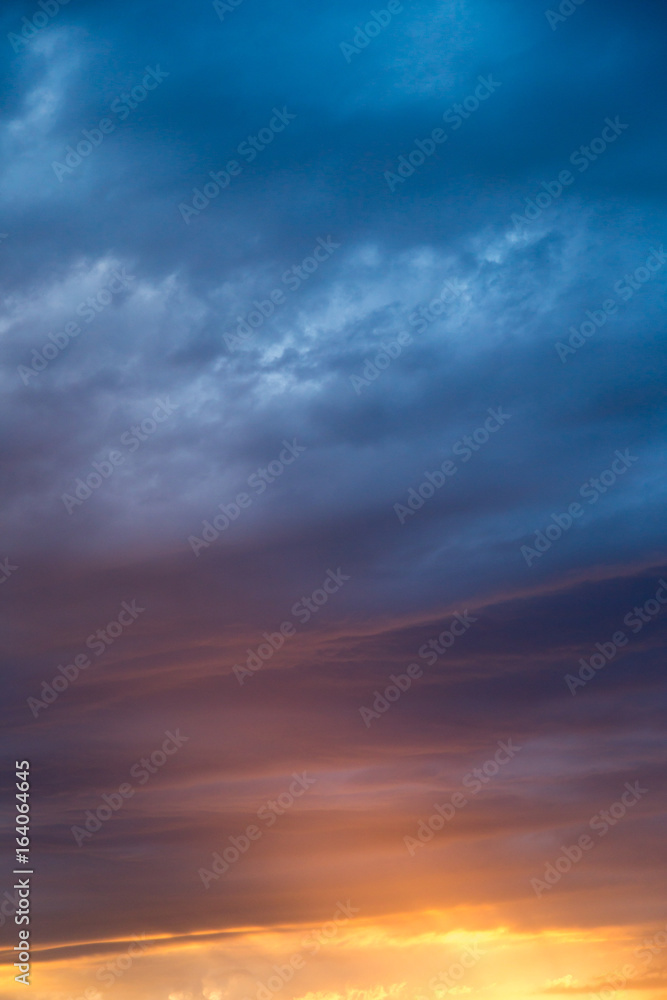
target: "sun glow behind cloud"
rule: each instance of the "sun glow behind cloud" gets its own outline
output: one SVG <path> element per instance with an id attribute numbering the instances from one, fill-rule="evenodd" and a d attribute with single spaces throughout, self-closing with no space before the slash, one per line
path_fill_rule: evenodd
<path id="1" fill-rule="evenodd" d="M 40 974 L 34 985 L 36 1000 L 64 1000 L 64 996 L 85 997 L 89 989 L 88 1000 L 102 1000 L 121 995 L 128 1000 L 161 1000 L 167 995 L 203 1000 L 272 1000 L 428 1000 L 442 1000 L 446 996 L 469 996 L 483 1000 L 534 1000 L 548 995 L 582 995 L 609 987 L 608 978 L 628 961 L 641 942 L 625 928 L 556 930 L 531 933 L 490 926 L 489 908 L 467 912 L 465 919 L 485 926 L 464 928 L 459 911 L 412 913 L 370 921 L 356 916 L 327 939 L 320 925 L 227 932 L 219 936 L 213 931 L 174 940 L 140 941 L 146 949 L 107 987 L 109 970 L 117 960 L 128 965 L 128 941 L 105 945 L 103 951 L 87 945 L 87 955 L 59 957 L 53 951 L 40 965 Z M 654 966 L 628 984 L 628 999 L 660 1000 L 665 961 L 656 958 Z M 564 976 L 548 975 L 566 966 L 573 970 Z M 303 960 L 297 970 L 291 965 L 297 955 Z"/>

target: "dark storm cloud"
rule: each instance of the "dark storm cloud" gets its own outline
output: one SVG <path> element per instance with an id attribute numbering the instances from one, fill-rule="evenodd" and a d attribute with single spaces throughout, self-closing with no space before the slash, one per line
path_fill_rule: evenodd
<path id="1" fill-rule="evenodd" d="M 633 902 L 613 898 L 614 867 L 647 892 L 647 912 L 658 907 L 659 819 L 664 803 L 659 732 L 665 700 L 657 644 L 665 623 L 658 617 L 583 690 L 572 696 L 563 679 L 655 591 L 664 568 L 664 266 L 625 300 L 614 285 L 643 266 L 664 235 L 664 58 L 658 46 L 654 3 L 584 5 L 554 32 L 534 3 L 411 4 L 348 65 L 339 48 L 370 15 L 360 2 L 323 9 L 246 0 L 222 23 L 211 6 L 140 2 L 130 11 L 74 0 L 17 55 L 6 42 L 0 72 L 7 94 L 2 124 L 2 366 L 6 516 L 0 553 L 19 567 L 1 586 L 7 628 L 7 757 L 18 740 L 39 764 L 44 942 L 72 942 L 138 933 L 179 932 L 322 916 L 322 901 L 359 884 L 378 911 L 492 899 L 505 900 L 517 923 L 566 920 L 575 885 L 584 923 L 612 907 L 619 919 L 633 919 Z M 567 837 L 638 775 L 652 787 L 645 809 L 618 831 L 618 840 L 535 916 L 527 880 Z M 448 787 L 510 735 L 526 745 L 514 771 L 406 872 L 402 839 Z M 304 767 L 319 777 L 313 791 L 232 875 L 223 905 L 197 883 L 197 867 Z M 69 828 L 178 725 L 192 740 L 126 809 L 79 849 Z M 479 620 L 467 636 L 369 730 L 358 713 L 451 617 L 467 609 Z M 26 702 L 133 598 L 145 609 L 134 626 L 35 719 Z M 242 688 L 232 669 L 339 567 L 351 580 Z M 384 176 L 490 73 L 502 85 L 394 192 Z M 178 207 L 235 157 L 243 171 L 186 226 Z M 116 129 L 61 181 L 51 165 L 109 114 Z M 448 458 L 458 462 L 455 476 L 401 523 L 394 509 Z M 511 217 L 569 167 L 575 181 L 533 221 L 518 229 Z M 618 312 L 563 362 L 555 348 L 611 297 Z M 253 502 L 196 556 L 189 541 L 245 490 Z M 268 124 L 278 108 L 297 115 L 251 163 L 242 159 L 238 144 Z M 601 133 L 608 115 L 629 125 L 583 173 L 569 156 Z M 277 288 L 285 298 L 237 351 L 224 338 Z M 575 501 L 584 513 L 529 565 L 521 552 Z M 157 65 L 168 75 L 124 120 L 109 108 Z M 452 449 L 499 408 L 511 416 L 465 463 Z M 82 327 L 44 368 L 26 378 L 18 370 L 72 321 Z M 81 503 L 63 502 L 113 449 L 124 459 Z M 249 478 L 278 458 L 287 439 L 306 449 L 259 493 Z M 377 377 L 353 386 L 385 345 L 407 330 L 413 338 Z M 447 280 L 460 292 L 441 316 L 422 326 L 409 318 L 437 296 Z M 319 237 L 339 245 L 293 288 L 283 279 L 311 255 Z M 590 501 L 580 491 L 614 463 L 617 451 L 632 454 L 632 463 Z M 87 322 L 84 302 L 110 285 L 114 271 L 132 276 Z M 11 3 L 4 8 L 2 41 L 34 8 Z M 131 429 L 150 419 L 159 399 L 174 410 L 142 439 Z M 76 885 L 77 898 L 63 899 L 62 878 Z"/>

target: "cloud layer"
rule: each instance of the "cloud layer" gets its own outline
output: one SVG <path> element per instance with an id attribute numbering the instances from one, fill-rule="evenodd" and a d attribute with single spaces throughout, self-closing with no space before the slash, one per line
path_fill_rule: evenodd
<path id="1" fill-rule="evenodd" d="M 655 2 L 580 4 L 561 21 L 523 1 L 396 5 L 389 21 L 352 1 L 317 10 L 312 4 L 142 2 L 125 11 L 81 0 L 50 14 L 12 0 L 2 8 L 1 317 L 4 486 L 2 615 L 7 635 L 3 707 L 5 758 L 31 758 L 41 1000 L 86 989 L 101 964 L 142 938 L 149 949 L 116 988 L 132 998 L 242 1000 L 350 898 L 361 914 L 340 928 L 338 959 L 319 956 L 285 990 L 291 997 L 436 996 L 420 974 L 484 935 L 495 958 L 472 972 L 468 985 L 495 998 L 600 990 L 617 957 L 664 924 L 664 685 L 660 647 L 665 628 L 664 481 L 664 64 Z M 538 897 L 531 883 L 636 781 L 648 790 L 566 874 Z M 522 749 L 411 855 L 408 839 L 509 739 Z M 199 872 L 255 822 L 262 836 L 206 889 Z M 72 833 L 127 781 L 134 791 L 88 838 Z M 650 1000 L 664 988 L 664 959 L 659 953 L 632 978 Z M 286 808 L 257 814 L 305 772 L 315 783 Z M 188 738 L 151 773 L 137 762 L 159 752 L 168 731 Z M 12 913 L 3 911 L 6 962 L 13 946 Z M 9 968 L 4 997 L 16 992 Z"/>

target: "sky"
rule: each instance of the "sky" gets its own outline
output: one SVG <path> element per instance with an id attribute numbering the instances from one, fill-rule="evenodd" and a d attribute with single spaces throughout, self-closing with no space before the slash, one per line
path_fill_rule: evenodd
<path id="1" fill-rule="evenodd" d="M 1 543 L 3 814 L 0 877 L 0 1000 L 24 995 L 18 975 L 14 760 L 30 762 L 30 980 L 33 1000 L 533 1000 L 546 997 L 651 1000 L 667 998 L 664 639 L 667 601 L 664 513 L 666 216 L 664 9 L 656 0 L 566 0 L 548 9 L 526 0 L 309 4 L 251 0 L 110 2 L 6 0 L 0 12 L 0 328 L 3 500 Z"/>

